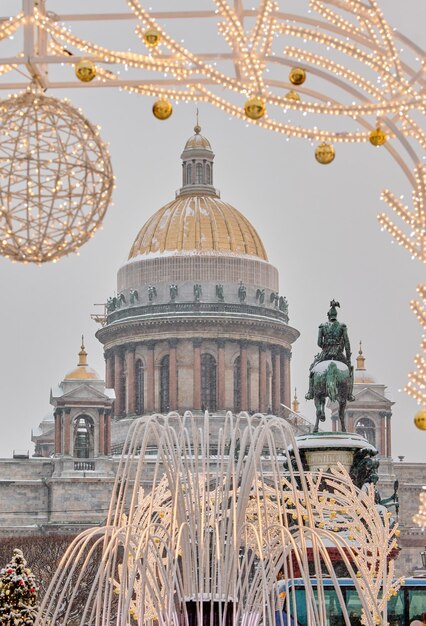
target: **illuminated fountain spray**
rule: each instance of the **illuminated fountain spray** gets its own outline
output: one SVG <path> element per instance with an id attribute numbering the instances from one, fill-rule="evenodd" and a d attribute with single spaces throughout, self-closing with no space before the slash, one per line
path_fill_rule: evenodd
<path id="1" fill-rule="evenodd" d="M 334 566 L 336 555 L 354 581 L 364 609 L 363 621 L 367 625 L 386 624 L 386 601 L 396 587 L 392 585 L 393 561 L 389 558 L 396 546 L 395 527 L 391 528 L 388 516 L 381 517 L 375 508 L 373 492 L 360 494 L 342 467 L 330 474 L 304 472 L 291 428 L 281 418 L 242 414 L 236 418 L 229 412 L 217 431 L 217 417 L 196 417 L 187 412 L 184 417 L 172 413 L 167 416 L 155 415 L 136 420 L 129 432 L 118 471 L 106 525 L 83 532 L 68 549 L 45 597 L 37 624 L 93 624 L 97 626 L 157 624 L 164 626 L 284 625 L 283 608 L 297 618 L 294 589 L 288 582 L 297 577 L 303 579 L 306 589 L 306 618 L 309 626 L 328 624 L 322 582 L 327 577 L 334 586 L 346 625 L 350 625 Z M 88 591 L 83 606 L 76 607 L 88 565 L 99 551 L 102 555 L 95 580 Z M 317 578 L 318 586 L 314 594 L 311 578 Z"/>

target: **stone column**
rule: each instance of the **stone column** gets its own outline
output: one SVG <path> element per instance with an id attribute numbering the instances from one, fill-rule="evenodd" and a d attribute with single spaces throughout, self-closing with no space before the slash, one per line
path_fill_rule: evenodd
<path id="1" fill-rule="evenodd" d="M 147 362 L 147 397 L 146 408 L 148 412 L 154 412 L 155 408 L 155 382 L 154 359 L 154 355 L 155 343 L 150 341 L 147 345 L 148 349 Z"/>
<path id="2" fill-rule="evenodd" d="M 105 455 L 110 455 L 111 453 L 111 412 L 109 409 L 105 411 L 104 423 L 105 427 L 105 439 L 104 443 Z"/>
<path id="3" fill-rule="evenodd" d="M 114 409 L 115 415 L 121 417 L 125 410 L 125 400 L 123 392 L 123 358 L 122 354 L 121 349 L 116 349 L 114 356 L 114 388 L 116 397 L 114 405 Z"/>
<path id="4" fill-rule="evenodd" d="M 169 340 L 169 399 L 170 411 L 178 411 L 178 400 L 177 371 L 177 345 L 178 341 L 175 339 L 171 339 L 173 340 Z"/>
<path id="5" fill-rule="evenodd" d="M 55 434 L 55 451 L 54 449 L 56 455 L 62 454 L 62 409 L 56 409 L 54 414 Z"/>
<path id="6" fill-rule="evenodd" d="M 259 347 L 259 412 L 265 413 L 267 409 L 267 384 L 266 361 L 266 349 L 267 347 L 265 343 L 261 343 Z"/>
<path id="7" fill-rule="evenodd" d="M 100 456 L 104 456 L 105 452 L 105 432 L 104 413 L 104 409 L 99 409 L 98 412 L 99 425 L 98 450 L 98 455 Z"/>
<path id="8" fill-rule="evenodd" d="M 217 371 L 217 379 L 218 401 L 218 409 L 223 411 L 226 407 L 225 406 L 225 340 L 217 340 L 217 352 L 218 356 Z"/>
<path id="9" fill-rule="evenodd" d="M 280 351 L 279 347 L 274 347 L 272 353 L 273 378 L 272 379 L 272 410 L 275 415 L 279 415 L 281 408 L 280 404 L 281 400 L 281 369 L 280 364 L 281 360 L 280 355 Z"/>
<path id="10" fill-rule="evenodd" d="M 136 415 L 136 395 L 135 372 L 135 347 L 132 343 L 132 345 L 128 346 L 126 352 L 127 387 L 128 401 L 127 411 L 128 415 Z"/>
<path id="11" fill-rule="evenodd" d="M 283 363 L 283 370 L 282 374 L 283 380 L 283 402 L 287 407 L 291 407 L 291 381 L 290 366 L 291 352 L 287 349 L 282 350 L 284 354 Z"/>
<path id="12" fill-rule="evenodd" d="M 240 405 L 241 403 L 240 410 L 243 411 L 248 411 L 248 396 L 247 373 L 247 341 L 241 341 L 240 346 L 240 388 L 241 394 Z"/>
<path id="13" fill-rule="evenodd" d="M 386 456 L 386 438 L 385 427 L 386 413 L 379 412 L 379 417 L 381 418 L 379 422 L 380 436 L 380 442 L 379 446 L 376 444 L 377 447 L 379 447 L 379 453 L 382 457 Z M 376 426 L 376 434 L 377 432 L 377 424 Z M 376 436 L 376 440 L 377 442 L 377 438 Z"/>
<path id="14" fill-rule="evenodd" d="M 114 355 L 112 351 L 109 350 L 105 352 L 106 371 L 105 380 L 106 388 L 114 388 Z"/>
<path id="15" fill-rule="evenodd" d="M 386 452 L 388 457 L 391 457 L 391 415 L 389 412 L 386 417 L 386 422 L 387 444 L 387 448 Z"/>
<path id="16" fill-rule="evenodd" d="M 194 339 L 193 342 L 193 406 L 194 410 L 201 410 L 201 345 L 202 339 Z"/>
<path id="17" fill-rule="evenodd" d="M 71 452 L 71 420 L 70 409 L 65 409 L 64 426 L 64 455 L 70 456 Z"/>

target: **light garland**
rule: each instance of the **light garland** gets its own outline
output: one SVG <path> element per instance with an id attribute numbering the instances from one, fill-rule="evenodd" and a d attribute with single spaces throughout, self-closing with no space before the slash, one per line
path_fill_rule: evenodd
<path id="1" fill-rule="evenodd" d="M 422 491 L 419 496 L 419 511 L 413 517 L 413 522 L 419 526 L 423 529 L 426 528 L 426 491 Z"/>
<path id="2" fill-rule="evenodd" d="M 408 382 L 404 389 L 406 393 L 415 399 L 421 406 L 426 407 L 426 337 L 423 337 L 420 345 L 422 352 L 416 355 L 414 362 L 417 370 L 408 374 Z M 410 304 L 411 309 L 415 315 L 423 330 L 426 331 L 426 284 L 422 284 L 417 287 L 417 292 L 422 301 L 412 300 Z"/>

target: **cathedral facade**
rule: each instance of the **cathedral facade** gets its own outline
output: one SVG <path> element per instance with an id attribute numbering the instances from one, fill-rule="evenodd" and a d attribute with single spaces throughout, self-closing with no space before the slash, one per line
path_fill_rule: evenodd
<path id="1" fill-rule="evenodd" d="M 288 300 L 279 290 L 279 270 L 269 263 L 264 245 L 253 225 L 236 209 L 222 200 L 214 184 L 214 152 L 197 124 L 182 153 L 182 185 L 175 198 L 151 216 L 136 236 L 127 261 L 117 272 L 117 294 L 108 299 L 97 337 L 105 350 L 105 379 L 89 367 L 83 343 L 78 356 L 78 364 L 50 394 L 55 417 L 43 421 L 32 437 L 36 447 L 36 458 L 0 461 L 8 480 L 0 481 L 0 504 L 10 510 L 10 494 L 14 493 L 14 509 L 4 516 L 0 534 L 48 531 L 68 532 L 103 522 L 105 518 L 118 461 L 131 422 L 143 414 L 192 411 L 196 415 L 209 411 L 212 430 L 221 427 L 226 411 L 270 413 L 287 418 L 296 430 L 306 431 L 308 423 L 297 414 L 297 405 L 291 413 L 291 350 L 300 333 L 289 324 Z M 396 476 L 405 490 L 405 476 L 420 489 L 426 466 L 403 468 L 404 463 L 394 464 L 391 457 L 391 401 L 385 397 L 384 388 L 365 369 L 364 358 L 360 349 L 354 381 L 355 401 L 348 406 L 349 430 L 356 431 L 379 449 L 385 489 L 390 488 Z M 416 564 L 418 538 L 410 517 L 415 501 L 412 497 L 402 520 L 405 573 Z M 333 412 L 333 430 L 337 426 Z"/>

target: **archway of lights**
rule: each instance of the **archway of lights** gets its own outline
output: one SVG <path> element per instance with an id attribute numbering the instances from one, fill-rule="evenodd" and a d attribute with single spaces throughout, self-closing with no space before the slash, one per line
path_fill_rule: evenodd
<path id="1" fill-rule="evenodd" d="M 69 547 L 46 595 L 36 624 L 61 624 L 74 616 L 80 624 L 111 625 L 157 623 L 161 626 L 178 626 L 185 624 L 249 625 L 284 624 L 283 608 L 297 619 L 297 611 L 302 612 L 312 626 L 326 623 L 323 581 L 325 577 L 336 591 L 336 606 L 340 606 L 347 626 L 351 623 L 339 586 L 334 558 L 344 562 L 361 598 L 364 625 L 387 625 L 387 601 L 396 591 L 401 582 L 393 579 L 393 561 L 399 530 L 375 509 L 373 492 L 360 493 L 342 468 L 330 474 L 304 473 L 291 427 L 283 420 L 272 416 L 239 414 L 238 418 L 228 413 L 218 432 L 214 417 L 171 414 L 155 415 L 136 420 L 130 429 L 117 475 L 105 527 L 84 531 Z M 80 584 L 97 551 L 101 552 L 97 574 L 82 606 Z M 306 585 L 306 602 L 296 605 L 294 591 L 289 582 L 300 576 Z M 288 450 L 290 445 L 296 453 L 292 464 Z M 317 593 L 312 586 L 312 577 L 318 580 Z"/>
<path id="2" fill-rule="evenodd" d="M 1 59 L 0 88 L 11 90 L 25 87 L 29 79 L 44 89 L 82 87 L 71 68 L 88 60 L 96 65 L 96 79 L 83 85 L 98 88 L 114 86 L 135 93 L 173 101 L 203 101 L 220 108 L 228 114 L 275 132 L 332 146 L 344 142 L 368 142 L 372 131 L 379 129 L 387 139 L 381 149 L 387 150 L 407 178 L 412 191 L 412 203 L 406 206 L 397 191 L 383 190 L 382 197 L 394 214 L 381 213 L 378 217 L 381 227 L 414 258 L 426 263 L 426 170 L 424 165 L 426 140 L 424 120 L 426 99 L 424 50 L 387 24 L 377 0 L 311 0 L 303 5 L 299 14 L 282 11 L 282 3 L 271 0 L 256 0 L 249 4 L 243 0 L 212 0 L 208 9 L 195 2 L 187 10 L 176 10 L 175 2 L 161 12 L 151 11 L 138 0 L 128 0 L 129 11 L 120 13 L 58 14 L 49 9 L 49 0 L 23 0 L 23 9 L 18 15 L 0 21 L 0 39 L 12 38 L 18 29 L 22 36 L 22 50 Z M 130 23 L 136 37 L 131 51 L 119 51 L 106 42 L 101 44 L 87 39 L 82 33 L 87 31 L 88 24 L 106 21 L 116 27 Z M 257 120 L 246 118 L 243 105 L 249 97 L 256 97 L 265 103 L 266 113 Z M 297 65 L 307 73 L 306 81 L 296 86 L 287 79 L 288 71 Z M 146 36 L 148 32 L 155 32 L 158 45 L 152 46 Z M 200 41 L 208 41 L 210 52 L 200 52 Z M 25 80 L 16 80 L 17 72 L 26 76 Z M 99 28 L 97 38 L 103 37 Z M 411 394 L 412 386 L 405 388 Z"/>

